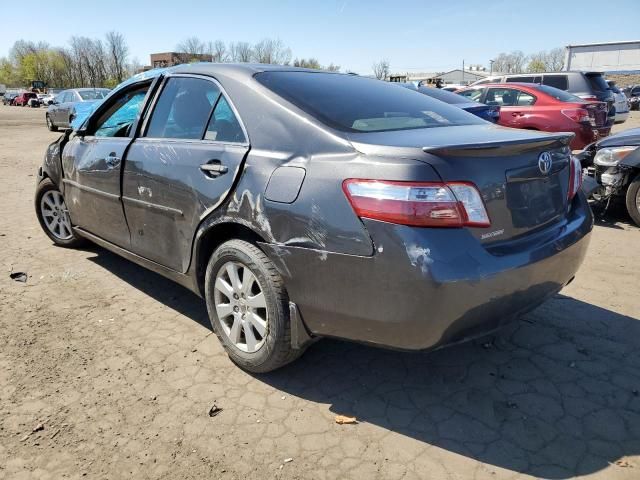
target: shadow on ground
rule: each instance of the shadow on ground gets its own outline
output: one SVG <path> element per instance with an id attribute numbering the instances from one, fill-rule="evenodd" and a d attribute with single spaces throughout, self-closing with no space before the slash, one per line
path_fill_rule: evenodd
<path id="1" fill-rule="evenodd" d="M 564 479 L 600 471 L 623 457 L 640 454 L 640 321 L 569 297 L 559 295 L 504 330 L 490 341 L 469 343 L 430 353 L 407 353 L 383 350 L 334 340 L 324 340 L 313 345 L 299 361 L 285 368 L 256 378 L 292 395 L 311 401 L 327 404 L 335 414 L 355 415 L 358 419 L 485 463 L 547 479 Z M 204 302 L 182 287 L 101 249 L 95 249 L 96 255 L 92 260 L 143 292 L 203 325 L 209 326 Z"/>

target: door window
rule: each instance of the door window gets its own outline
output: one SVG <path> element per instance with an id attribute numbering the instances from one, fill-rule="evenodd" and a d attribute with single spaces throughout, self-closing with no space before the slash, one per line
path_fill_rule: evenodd
<path id="1" fill-rule="evenodd" d="M 490 88 L 487 93 L 485 104 L 509 107 L 507 106 L 529 106 L 534 104 L 536 99 L 534 96 L 526 92 L 509 88 Z"/>
<path id="2" fill-rule="evenodd" d="M 227 142 L 244 143 L 246 139 L 242 129 L 229 104 L 224 96 L 220 96 L 219 100 L 215 107 L 205 134 L 205 139 L 223 142 Z"/>
<path id="3" fill-rule="evenodd" d="M 543 84 L 552 87 L 557 88 L 561 90 L 567 90 L 568 86 L 568 81 L 566 75 L 545 75 L 543 78 Z"/>
<path id="4" fill-rule="evenodd" d="M 195 139 L 202 139 L 210 117 L 212 109 L 220 95 L 220 91 L 214 83 L 207 80 L 195 78 L 175 77 L 168 79 L 161 93 L 150 119 L 145 137 L 158 138 Z"/>
<path id="5" fill-rule="evenodd" d="M 459 93 L 459 95 L 460 95 L 469 99 L 476 102 L 479 102 L 482 95 L 482 93 L 483 89 L 472 89 L 470 90 L 466 90 Z"/>
<path id="6" fill-rule="evenodd" d="M 149 85 L 143 87 L 127 91 L 122 94 L 117 96 L 105 112 L 97 120 L 96 125 L 95 136 L 100 137 L 124 137 L 129 136 L 130 130 L 138 115 L 143 104 Z"/>

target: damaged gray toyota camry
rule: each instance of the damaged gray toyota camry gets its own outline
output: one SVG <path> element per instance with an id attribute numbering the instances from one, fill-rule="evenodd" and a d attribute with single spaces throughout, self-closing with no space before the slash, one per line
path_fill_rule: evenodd
<path id="1" fill-rule="evenodd" d="M 35 209 L 44 232 L 59 246 L 73 247 L 88 240 L 184 285 L 205 299 L 212 327 L 232 360 L 247 371 L 267 372 L 296 359 L 314 339 L 329 336 L 406 350 L 435 348 L 485 334 L 547 300 L 573 279 L 586 253 L 593 219 L 582 191 L 580 165 L 569 153 L 570 136 L 502 128 L 419 93 L 384 82 L 357 76 L 267 65 L 190 64 L 136 76 L 115 89 L 75 131 L 67 133 L 49 147 L 38 176 Z"/>

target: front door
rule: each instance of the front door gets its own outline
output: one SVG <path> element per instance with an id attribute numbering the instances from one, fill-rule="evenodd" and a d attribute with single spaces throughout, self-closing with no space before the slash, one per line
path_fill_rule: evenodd
<path id="1" fill-rule="evenodd" d="M 246 135 L 228 99 L 214 80 L 206 77 L 175 75 L 166 79 L 147 124 L 145 133 L 133 142 L 127 154 L 123 176 L 123 202 L 128 223 L 131 230 L 131 250 L 139 255 L 180 272 L 186 271 L 189 266 L 192 242 L 199 223 L 225 199 L 231 188 L 249 148 Z"/>
<path id="2" fill-rule="evenodd" d="M 122 161 L 131 142 L 140 110 L 149 87 L 149 83 L 144 83 L 127 89 L 112 98 L 97 114 L 95 121 L 91 121 L 84 136 L 74 136 L 64 149 L 63 158 L 65 198 L 73 224 L 116 245 L 127 248 L 130 244 L 130 237 L 122 206 L 120 186 Z"/>

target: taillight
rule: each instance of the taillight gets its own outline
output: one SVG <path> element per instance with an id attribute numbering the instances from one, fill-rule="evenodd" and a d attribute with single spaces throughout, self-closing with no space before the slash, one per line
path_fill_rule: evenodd
<path id="1" fill-rule="evenodd" d="M 589 101 L 597 101 L 598 99 L 596 96 L 592 95 L 580 95 L 579 97 L 584 100 Z"/>
<path id="2" fill-rule="evenodd" d="M 489 217 L 479 192 L 473 184 L 465 182 L 409 182 L 355 179 L 348 179 L 343 182 L 343 189 L 350 203 L 359 217 L 406 225 L 428 227 L 461 227 L 465 226 L 486 227 L 490 225 Z"/>
<path id="3" fill-rule="evenodd" d="M 570 156 L 570 174 L 568 194 L 568 200 L 571 201 L 575 196 L 582 185 L 582 168 L 580 160 L 574 156 Z"/>
<path id="4" fill-rule="evenodd" d="M 578 123 L 589 123 L 591 120 L 588 110 L 581 108 L 575 108 L 571 109 L 565 109 L 561 110 L 562 114 L 568 118 Z"/>

